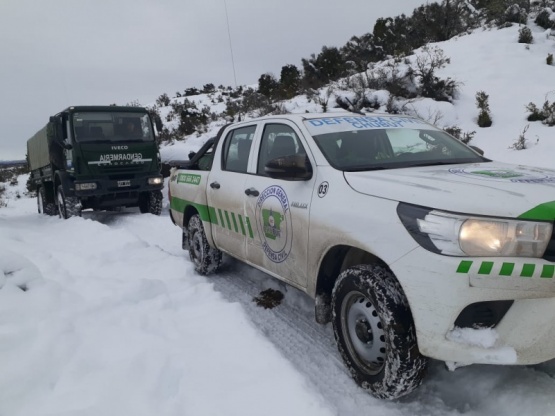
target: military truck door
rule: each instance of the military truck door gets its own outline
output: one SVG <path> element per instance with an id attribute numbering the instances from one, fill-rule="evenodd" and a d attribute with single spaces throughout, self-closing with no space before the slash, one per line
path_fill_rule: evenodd
<path id="1" fill-rule="evenodd" d="M 207 196 L 212 222 L 213 238 L 218 248 L 240 259 L 245 259 L 246 245 L 246 238 L 252 238 L 253 233 L 251 221 L 244 213 L 244 184 L 247 176 L 247 168 L 253 140 L 257 124 L 241 127 L 228 131 L 215 155 L 214 162 L 208 179 Z"/>

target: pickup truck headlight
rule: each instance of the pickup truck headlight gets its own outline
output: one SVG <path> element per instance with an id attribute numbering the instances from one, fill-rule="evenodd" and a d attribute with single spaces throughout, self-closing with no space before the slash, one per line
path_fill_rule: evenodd
<path id="1" fill-rule="evenodd" d="M 163 179 L 159 177 L 151 177 L 153 178 L 148 178 L 148 184 L 151 185 L 157 185 L 161 184 Z"/>
<path id="2" fill-rule="evenodd" d="M 443 255 L 460 256 L 483 256 L 522 257 L 542 257 L 551 238 L 553 227 L 552 223 L 474 216 L 450 213 L 401 203 L 398 207 L 398 213 L 401 220 L 409 232 L 424 248 Z"/>

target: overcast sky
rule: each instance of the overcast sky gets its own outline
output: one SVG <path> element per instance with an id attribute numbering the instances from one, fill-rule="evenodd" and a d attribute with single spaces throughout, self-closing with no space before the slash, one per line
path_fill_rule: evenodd
<path id="1" fill-rule="evenodd" d="M 159 95 L 165 92 L 171 96 L 189 87 L 202 87 L 205 83 L 235 85 L 229 42 L 224 0 L 0 0 L 0 118 L 2 126 L 0 133 L 0 160 L 23 159 L 26 152 L 26 140 L 47 123 L 48 117 L 71 105 L 94 105 L 123 104 L 137 100 L 143 105 L 152 104 Z M 226 0 L 238 85 L 255 84 L 261 74 L 269 72 L 279 76 L 282 65 L 293 64 L 301 68 L 301 59 L 319 52 L 323 45 L 341 47 L 353 36 L 371 32 L 376 18 L 410 13 L 425 0 L 275 0 Z"/>

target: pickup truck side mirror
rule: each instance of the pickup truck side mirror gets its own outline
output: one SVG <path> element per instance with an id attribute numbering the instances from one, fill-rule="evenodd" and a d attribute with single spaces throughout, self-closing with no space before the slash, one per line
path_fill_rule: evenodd
<path id="1" fill-rule="evenodd" d="M 313 169 L 306 155 L 287 155 L 289 156 L 278 157 L 267 162 L 265 166 L 265 171 L 268 176 L 275 179 L 292 180 L 308 180 L 312 178 L 313 173 Z"/>

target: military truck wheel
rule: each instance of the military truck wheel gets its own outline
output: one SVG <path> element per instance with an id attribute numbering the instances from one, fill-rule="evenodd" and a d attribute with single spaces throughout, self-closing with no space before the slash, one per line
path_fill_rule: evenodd
<path id="1" fill-rule="evenodd" d="M 40 187 L 37 193 L 37 205 L 38 213 L 47 215 L 52 216 L 57 215 L 57 205 L 53 202 L 48 202 L 46 196 L 46 191 L 44 187 Z"/>
<path id="2" fill-rule="evenodd" d="M 59 217 L 65 219 L 76 216 L 81 216 L 82 205 L 78 197 L 66 197 L 63 192 L 63 188 L 60 184 L 57 189 L 57 205 Z"/>
<path id="3" fill-rule="evenodd" d="M 408 302 L 399 283 L 391 272 L 384 267 L 373 265 L 359 265 L 345 270 L 339 277 L 332 293 L 333 319 L 333 328 L 339 351 L 354 380 L 362 387 L 376 397 L 383 399 L 394 399 L 409 393 L 421 384 L 427 367 L 427 359 L 421 355 L 418 349 L 414 325 Z"/>
<path id="4" fill-rule="evenodd" d="M 202 222 L 199 215 L 195 214 L 189 221 L 188 227 L 189 249 L 190 258 L 194 265 L 197 272 L 203 275 L 207 275 L 217 271 L 221 264 L 222 258 L 222 252 L 219 250 L 211 247 L 208 243 Z"/>
<path id="5" fill-rule="evenodd" d="M 141 195 L 139 202 L 139 208 L 141 213 L 150 213 L 154 215 L 160 215 L 162 210 L 163 195 L 161 191 L 153 191 L 148 193 Z"/>

